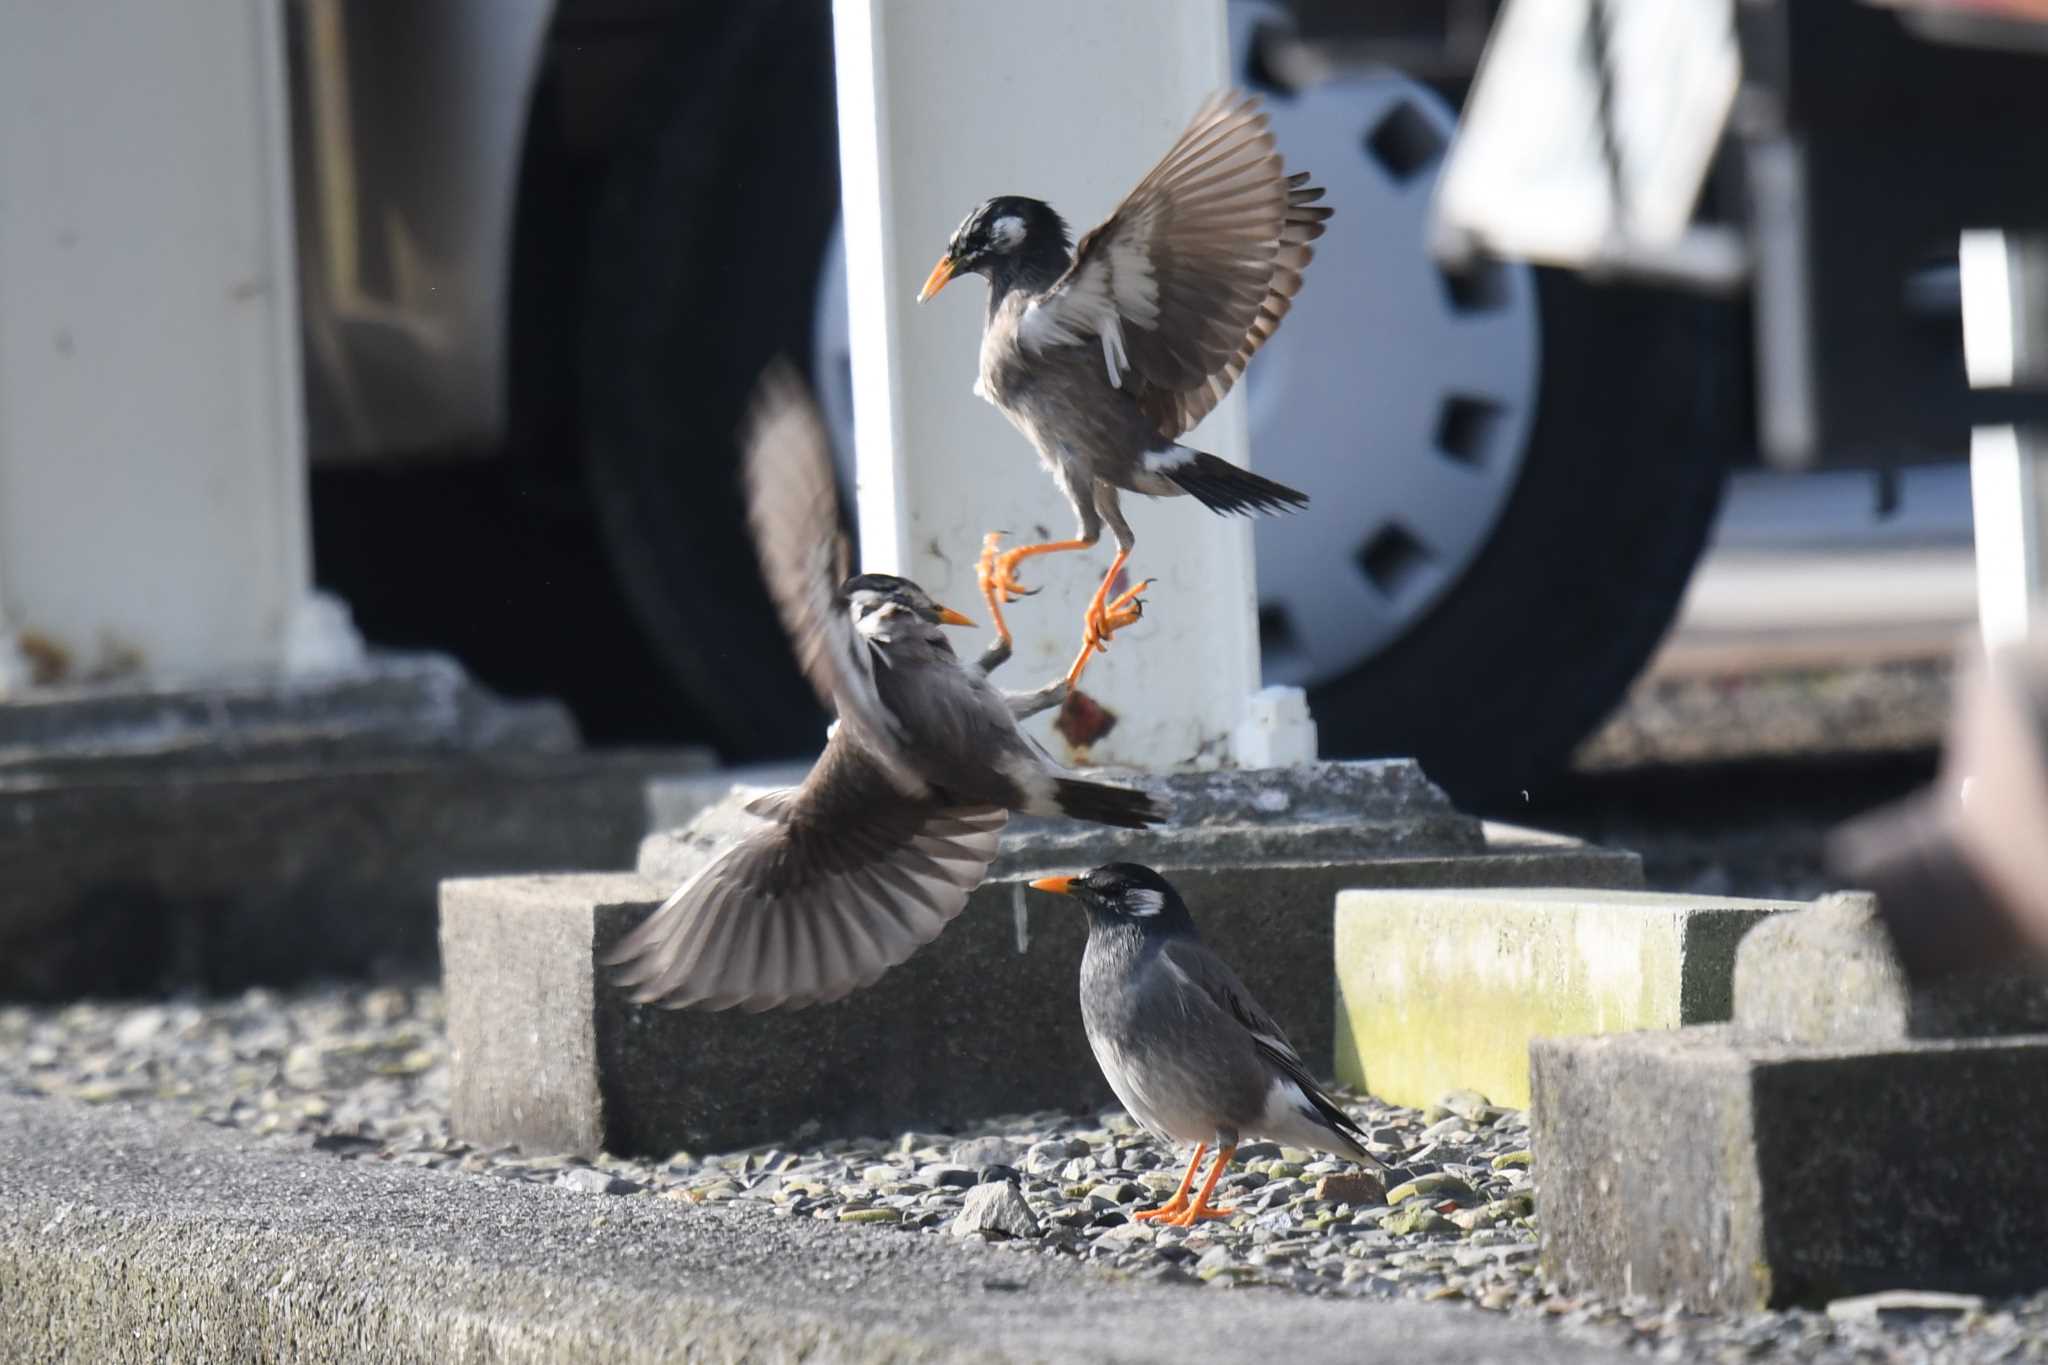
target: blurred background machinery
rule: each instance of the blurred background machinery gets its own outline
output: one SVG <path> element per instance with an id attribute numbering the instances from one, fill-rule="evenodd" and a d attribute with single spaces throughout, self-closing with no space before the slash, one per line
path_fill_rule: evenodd
<path id="1" fill-rule="evenodd" d="M 1269 94 L 1289 160 L 1316 169 L 1339 212 L 1297 309 L 1249 378 L 1255 457 L 1261 469 L 1316 492 L 1311 512 L 1259 526 L 1260 623 L 1268 681 L 1306 685 L 1328 756 L 1411 753 L 1458 796 L 1479 800 L 1539 783 L 1558 770 L 1646 666 L 1686 599 L 1700 632 L 1750 621 L 1807 640 L 1863 585 L 1891 629 L 1918 610 L 1941 648 L 1969 602 L 1939 586 L 1968 578 L 1970 426 L 2030 418 L 2028 397 L 1970 391 L 1964 376 L 1957 239 L 1966 227 L 2039 225 L 2048 195 L 2027 151 L 2048 107 L 2044 36 L 2018 5 L 1894 6 L 1855 0 L 1698 0 L 1685 9 L 1721 46 L 1657 47 L 1626 0 L 1568 4 L 1608 171 L 1629 170 L 1632 91 L 1727 62 L 1740 84 L 1704 115 L 1697 194 L 1680 207 L 1678 248 L 1632 240 L 1625 213 L 1576 248 L 1518 250 L 1464 224 L 1438 188 L 1464 110 L 1502 24 L 1498 0 L 1293 1 L 1232 7 L 1240 78 Z M 371 642 L 447 649 L 498 690 L 562 696 L 594 741 L 705 739 L 733 759 L 799 753 L 817 742 L 814 706 L 784 653 L 741 534 L 731 436 L 752 377 L 777 352 L 806 361 L 850 452 L 829 8 L 824 0 L 412 0 L 298 0 L 288 8 L 317 581 L 346 600 Z M 1814 581 L 1790 572 L 1818 554 L 1833 568 Z M 1726 572 L 1694 578 L 1709 545 Z M 1615 204 L 1649 191 L 1615 180 Z M 1022 446 L 962 458 L 1029 458 Z"/>

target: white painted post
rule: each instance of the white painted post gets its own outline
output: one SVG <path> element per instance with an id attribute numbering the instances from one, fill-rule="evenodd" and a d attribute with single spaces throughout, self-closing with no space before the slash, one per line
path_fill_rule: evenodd
<path id="1" fill-rule="evenodd" d="M 2025 640 L 2041 623 L 2035 619 L 2048 592 L 2048 563 L 2044 563 L 2044 529 L 2048 529 L 2048 453 L 2041 449 L 2039 432 L 2007 425 L 1972 429 L 1971 482 L 1980 633 L 1985 649 L 1993 650 Z"/>
<path id="2" fill-rule="evenodd" d="M 280 0 L 165 5 L 158 0 L 96 0 L 92 5 L 0 0 L 0 639 L 12 629 L 81 676 L 137 668 L 160 680 L 348 662 L 358 647 L 337 607 L 310 594 L 300 362 L 290 208 L 288 133 Z"/>
<path id="3" fill-rule="evenodd" d="M 2048 593 L 2048 432 L 2003 424 L 1972 429 L 1971 477 L 1980 631 L 1984 648 L 1992 650 L 2021 642 L 2041 626 L 2040 612 Z M 1967 373 L 1973 388 L 2042 387 L 2048 380 L 2048 264 L 2048 250 L 2039 239 L 2019 238 L 1997 229 L 1964 231 L 1958 249 Z"/>
<path id="4" fill-rule="evenodd" d="M 1071 536 L 1072 514 L 1030 447 L 996 410 L 972 394 L 986 294 L 979 278 L 964 277 L 927 305 L 913 298 L 965 213 L 990 196 L 1011 192 L 1046 199 L 1081 233 L 1105 216 L 1170 144 L 1205 95 L 1229 81 L 1223 0 L 1035 0 L 1027 5 L 965 4 L 955 0 L 835 0 L 837 75 L 864 567 L 913 577 L 943 602 L 982 619 L 973 570 L 984 531 L 1007 530 L 1011 544 Z M 1145 620 L 1121 633 L 1091 665 L 1082 687 L 1118 717 L 1115 729 L 1089 751 L 1092 761 L 1156 768 L 1231 762 L 1233 732 L 1246 718 L 1259 670 L 1249 524 L 1215 516 L 1190 498 L 1157 501 L 1126 493 L 1123 504 L 1138 538 L 1129 573 L 1155 579 Z M 1004 677 L 1013 688 L 1063 672 L 1079 646 L 1082 610 L 1114 551 L 1107 533 L 1097 550 L 1028 559 L 1021 576 L 1044 591 L 1007 609 L 1018 650 Z M 1240 464 L 1248 446 L 1241 397 L 1235 393 L 1187 441 Z M 1065 752 L 1046 718 L 1036 723 L 1055 754 Z M 1279 712 L 1267 705 L 1261 744 Z"/>

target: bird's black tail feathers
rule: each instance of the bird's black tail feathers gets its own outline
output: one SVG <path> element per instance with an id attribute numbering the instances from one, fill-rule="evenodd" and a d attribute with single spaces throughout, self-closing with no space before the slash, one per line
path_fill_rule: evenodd
<path id="1" fill-rule="evenodd" d="M 1071 778 L 1057 778 L 1055 782 L 1055 799 L 1062 814 L 1073 818 L 1126 828 L 1141 828 L 1162 822 L 1167 818 L 1165 811 L 1144 791 Z"/>
<path id="2" fill-rule="evenodd" d="M 1307 495 L 1204 452 L 1194 452 L 1191 459 L 1158 472 L 1214 511 L 1227 514 L 1268 513 L 1297 510 L 1309 504 Z"/>
<path id="3" fill-rule="evenodd" d="M 1368 1136 L 1359 1123 L 1348 1114 L 1318 1087 L 1312 1083 L 1302 1086 L 1310 1101 L 1333 1132 L 1353 1148 L 1351 1155 L 1362 1163 L 1385 1170 L 1385 1164 L 1367 1152 L 1364 1145 Z"/>

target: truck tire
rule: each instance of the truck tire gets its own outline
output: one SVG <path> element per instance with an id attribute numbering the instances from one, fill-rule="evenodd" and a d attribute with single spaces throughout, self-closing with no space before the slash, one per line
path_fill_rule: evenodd
<path id="1" fill-rule="evenodd" d="M 593 229 L 580 356 L 585 464 L 605 541 L 624 594 L 685 703 L 695 705 L 728 760 L 811 752 L 822 742 L 823 714 L 797 670 L 761 583 L 744 520 L 735 436 L 756 378 L 773 357 L 807 357 L 819 264 L 839 208 L 830 11 L 812 0 L 755 0 L 717 9 L 719 31 L 680 33 L 638 131 L 616 153 Z"/>
<path id="2" fill-rule="evenodd" d="M 1362 665 L 1310 692 L 1326 756 L 1416 756 L 1429 776 L 1468 805 L 1513 804 L 1564 769 L 1573 750 L 1619 702 L 1670 626 L 1716 516 L 1730 451 L 1741 441 L 1736 374 L 1740 315 L 1734 305 L 1631 286 L 1593 284 L 1545 270 L 1538 275 L 1543 361 L 1538 409 L 1517 484 L 1484 548 L 1424 618 Z"/>

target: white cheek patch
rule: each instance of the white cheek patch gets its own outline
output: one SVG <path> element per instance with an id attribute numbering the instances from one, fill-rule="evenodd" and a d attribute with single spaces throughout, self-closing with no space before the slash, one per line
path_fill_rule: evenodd
<path id="1" fill-rule="evenodd" d="M 1012 250 L 1021 243 L 1026 233 L 1026 228 L 1022 219 L 1015 216 L 1005 216 L 994 220 L 989 229 L 992 243 L 998 250 L 1007 251 Z"/>
<path id="2" fill-rule="evenodd" d="M 1158 915 L 1164 909 L 1164 898 L 1162 893 L 1148 889 L 1134 889 L 1125 893 L 1124 900 L 1127 913 L 1134 917 L 1150 917 Z"/>
<path id="3" fill-rule="evenodd" d="M 893 638 L 892 631 L 909 613 L 893 603 L 863 613 L 856 602 L 854 610 L 856 632 L 864 638 L 881 643 L 890 643 Z"/>

